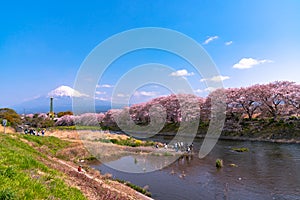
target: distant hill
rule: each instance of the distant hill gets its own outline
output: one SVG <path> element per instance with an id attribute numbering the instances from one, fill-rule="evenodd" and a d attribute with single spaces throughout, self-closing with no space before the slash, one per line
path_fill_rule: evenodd
<path id="1" fill-rule="evenodd" d="M 53 100 L 54 112 L 58 112 L 65 111 L 69 110 L 72 111 L 72 98 L 80 98 L 84 99 L 91 98 L 87 96 L 89 95 L 82 94 L 72 88 L 68 86 L 61 86 L 49 92 L 48 94 L 40 96 L 16 105 L 10 107 L 13 109 L 18 113 L 22 115 L 25 111 L 26 114 L 31 113 L 45 113 L 49 112 L 50 108 L 50 97 L 53 97 Z M 96 112 L 105 112 L 111 108 L 111 102 L 107 101 L 97 100 L 96 98 L 95 102 L 95 106 Z M 119 106 L 116 107 L 122 108 L 123 106 L 121 105 Z M 87 112 L 89 111 L 82 110 L 82 112 Z"/>

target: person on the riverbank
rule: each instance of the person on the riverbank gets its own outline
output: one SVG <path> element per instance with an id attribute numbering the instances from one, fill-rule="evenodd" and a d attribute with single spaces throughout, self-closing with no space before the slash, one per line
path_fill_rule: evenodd
<path id="1" fill-rule="evenodd" d="M 82 172 L 82 168 L 79 164 L 78 168 L 78 172 L 81 173 Z"/>
<path id="2" fill-rule="evenodd" d="M 180 143 L 181 151 L 184 149 L 184 143 L 182 142 Z"/>
<path id="3" fill-rule="evenodd" d="M 176 143 L 175 142 L 174 147 L 176 152 L 178 152 L 178 144 Z"/>
<path id="4" fill-rule="evenodd" d="M 181 150 L 180 142 L 177 143 L 178 149 L 179 150 Z"/>
<path id="5" fill-rule="evenodd" d="M 191 151 L 190 147 L 187 148 L 187 153 L 190 153 Z"/>
<path id="6" fill-rule="evenodd" d="M 191 146 L 190 144 L 188 148 L 190 149 L 190 152 L 194 151 L 193 150 L 193 143 L 191 143 Z"/>
<path id="7" fill-rule="evenodd" d="M 45 129 L 42 129 L 41 133 L 42 135 L 43 137 L 45 133 Z"/>

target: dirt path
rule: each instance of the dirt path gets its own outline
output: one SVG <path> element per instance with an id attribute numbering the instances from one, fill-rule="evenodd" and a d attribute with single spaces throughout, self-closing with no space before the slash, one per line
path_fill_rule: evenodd
<path id="1" fill-rule="evenodd" d="M 11 127 L 5 127 L 5 133 L 15 133 L 16 131 Z M 0 123 L 0 132 L 3 132 L 4 134 L 4 128 Z"/>
<path id="2" fill-rule="evenodd" d="M 50 167 L 62 172 L 68 177 L 66 181 L 68 184 L 81 190 L 86 197 L 91 200 L 106 200 L 110 199 L 123 200 L 134 200 L 138 199 L 149 200 L 152 198 L 147 197 L 124 185 L 114 181 L 105 178 L 95 171 L 89 171 L 89 173 L 85 172 L 78 172 L 76 167 L 73 163 L 65 161 L 52 157 L 48 157 L 50 161 L 44 160 L 43 162 Z"/>
<path id="3" fill-rule="evenodd" d="M 151 200 L 151 198 L 145 196 L 133 190 L 122 184 L 110 180 L 104 179 L 103 181 L 103 178 L 96 175 L 92 175 L 85 172 L 83 172 L 78 174 L 83 174 L 83 175 L 90 180 L 97 182 L 97 184 L 102 186 L 105 189 L 107 189 L 112 192 L 120 195 L 124 198 L 125 197 L 129 199 L 140 199 Z M 64 161 L 60 160 L 56 160 L 63 165 L 69 167 L 67 168 L 72 169 L 77 173 L 78 173 L 76 168 L 73 166 Z"/>

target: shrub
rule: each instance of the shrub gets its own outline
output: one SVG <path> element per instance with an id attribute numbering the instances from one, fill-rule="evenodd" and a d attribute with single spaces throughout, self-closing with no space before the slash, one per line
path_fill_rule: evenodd
<path id="1" fill-rule="evenodd" d="M 127 186 L 128 186 L 137 191 L 149 197 L 153 196 L 152 195 L 150 192 L 143 188 L 134 184 L 130 183 L 130 182 L 118 179 L 115 179 L 116 181 L 126 185 Z"/>
<path id="2" fill-rule="evenodd" d="M 57 113 L 57 117 L 59 117 L 59 118 L 66 115 L 73 115 L 73 112 L 71 111 L 64 111 L 66 112 L 61 112 Z"/>
<path id="3" fill-rule="evenodd" d="M 146 141 L 144 144 L 144 146 L 154 146 L 156 143 L 153 141 Z"/>
<path id="4" fill-rule="evenodd" d="M 2 125 L 2 120 L 5 119 L 9 122 L 8 123 L 7 125 L 9 125 L 16 129 L 17 128 L 20 123 L 21 125 L 21 118 L 13 109 L 5 108 L 1 108 L 0 111 L 0 121 Z"/>
<path id="5" fill-rule="evenodd" d="M 94 161 L 98 159 L 94 156 L 90 156 L 84 159 L 88 161 Z"/>
<path id="6" fill-rule="evenodd" d="M 223 166 L 223 160 L 221 159 L 217 159 L 216 162 L 216 167 L 218 168 L 222 168 Z"/>
<path id="7" fill-rule="evenodd" d="M 295 116 L 291 116 L 290 115 L 289 120 L 297 120 L 299 118 Z"/>
<path id="8" fill-rule="evenodd" d="M 118 140 L 116 139 L 110 139 L 110 142 L 114 144 L 117 144 L 118 142 Z"/>
<path id="9" fill-rule="evenodd" d="M 140 140 L 135 140 L 135 144 L 138 146 L 140 146 L 144 143 Z"/>
<path id="10" fill-rule="evenodd" d="M 29 127 L 40 128 L 48 128 L 54 126 L 54 122 L 55 123 L 51 118 L 50 119 L 46 113 L 39 113 L 34 114 L 29 114 L 24 117 L 22 121 L 24 122 L 22 123 L 31 126 Z"/>
<path id="11" fill-rule="evenodd" d="M 169 152 L 165 152 L 164 151 L 163 156 L 173 156 L 173 154 Z"/>
<path id="12" fill-rule="evenodd" d="M 231 148 L 231 150 L 238 152 L 247 152 L 250 150 L 247 148 L 243 147 L 241 148 Z"/>

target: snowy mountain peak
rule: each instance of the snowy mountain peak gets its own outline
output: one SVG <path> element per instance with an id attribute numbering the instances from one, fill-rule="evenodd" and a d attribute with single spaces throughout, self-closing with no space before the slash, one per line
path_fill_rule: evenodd
<path id="1" fill-rule="evenodd" d="M 48 96 L 51 97 L 88 97 L 88 95 L 84 94 L 81 93 L 68 86 L 63 86 L 65 85 L 61 86 L 55 89 L 48 93 Z"/>

